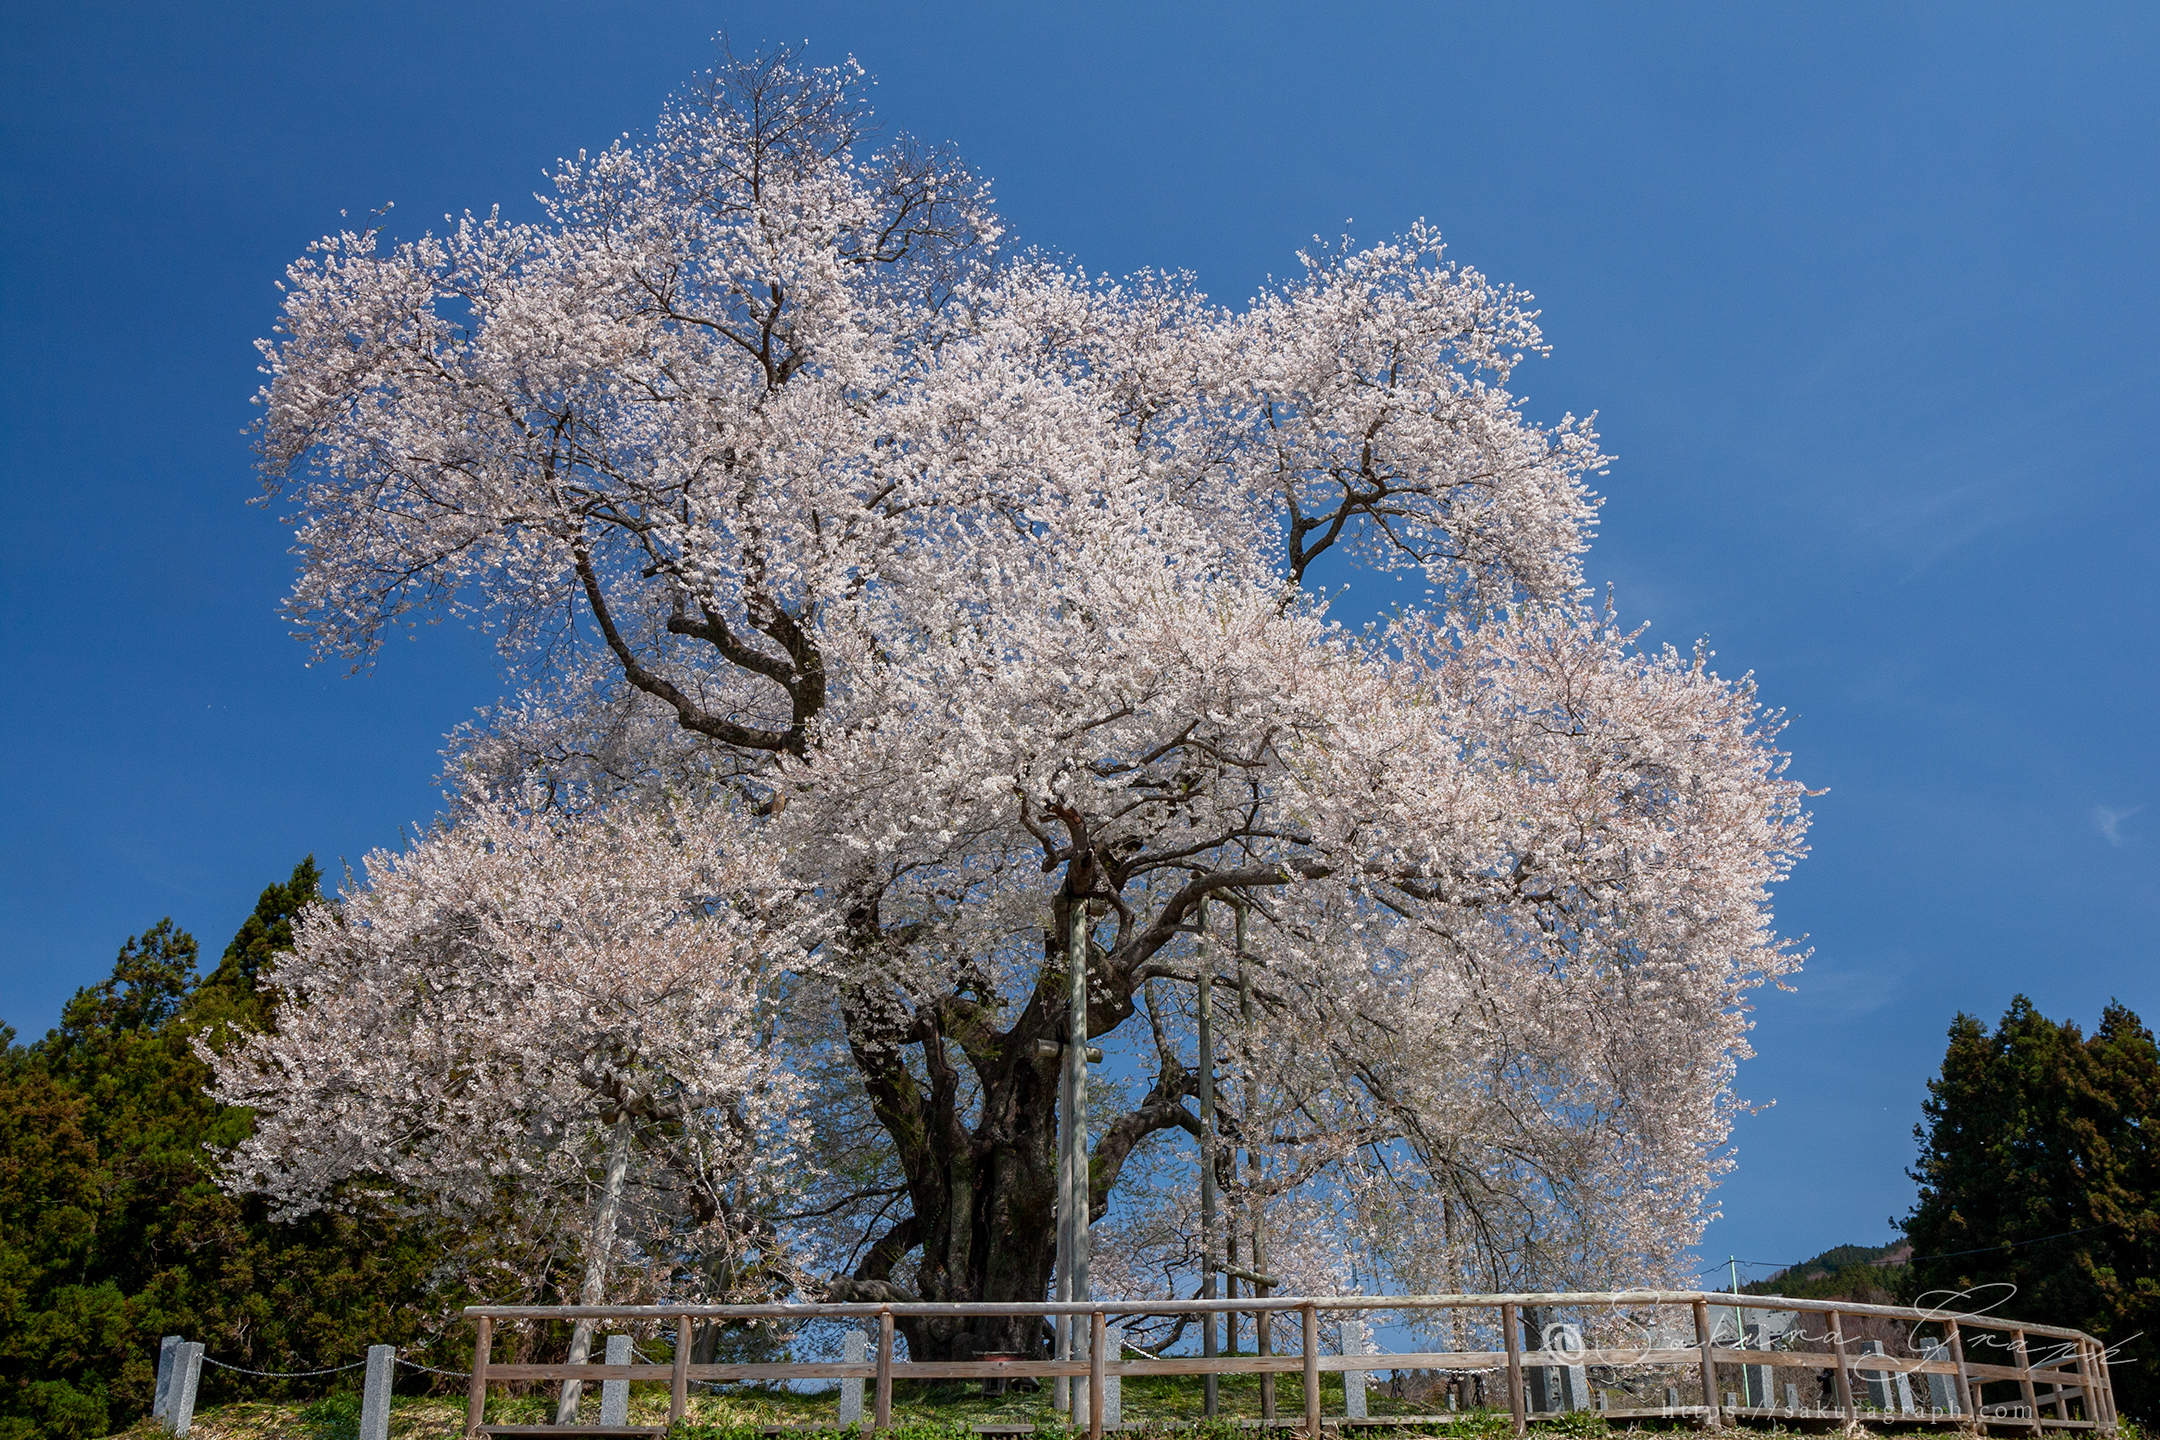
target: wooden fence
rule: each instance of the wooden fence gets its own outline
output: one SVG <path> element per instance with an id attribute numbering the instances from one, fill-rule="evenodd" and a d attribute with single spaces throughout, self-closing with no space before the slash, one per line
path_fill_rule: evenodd
<path id="1" fill-rule="evenodd" d="M 1580 1366 L 1627 1372 L 1677 1367 L 1701 1387 L 1702 1404 L 1607 1409 L 1609 1417 L 1691 1417 L 1714 1429 L 1736 1420 L 1818 1420 L 1841 1426 L 1872 1416 L 1856 1399 L 1853 1376 L 1943 1376 L 1954 1402 L 1890 1415 L 1898 1423 L 1939 1423 L 2024 1432 L 2090 1429 L 2113 1435 L 2117 1422 L 2105 1347 L 2081 1331 L 1954 1311 L 1704 1291 L 1240 1298 L 1225 1300 L 980 1304 L 825 1304 L 692 1306 L 473 1306 L 464 1312 L 477 1326 L 466 1434 L 656 1435 L 658 1426 L 578 1427 L 484 1424 L 490 1382 L 665 1382 L 671 1387 L 670 1423 L 685 1416 L 692 1382 L 874 1381 L 874 1428 L 890 1429 L 894 1382 L 1067 1377 L 1086 1381 L 1090 1440 L 1102 1440 L 1107 1377 L 1301 1374 L 1306 1436 L 1343 1421 L 1321 1415 L 1321 1374 L 1412 1370 L 1505 1375 L 1506 1398 L 1518 1435 L 1529 1427 L 1525 1371 Z M 1087 1359 L 896 1360 L 895 1318 L 1062 1316 L 1088 1324 L 1092 1341 Z M 1106 1354 L 1105 1331 L 1112 1318 L 1206 1314 L 1296 1315 L 1303 1335 L 1299 1353 L 1127 1359 Z M 692 1325 L 698 1321 L 866 1321 L 876 1326 L 876 1357 L 859 1362 L 692 1364 Z M 495 1364 L 490 1356 L 497 1321 L 567 1322 L 583 1318 L 675 1327 L 671 1364 Z M 1462 1311 L 1503 1337 L 1503 1350 L 1323 1354 L 1322 1314 L 1427 1316 Z M 1658 1344 L 1524 1351 L 1521 1316 L 1527 1307 L 1578 1312 L 1623 1311 Z M 1739 1392 L 1720 1391 L 1718 1366 L 1833 1372 L 1835 1405 L 1726 1404 L 1729 1395 L 1751 1398 L 1744 1374 Z M 1737 1307 L 1752 1312 L 1795 1312 L 1800 1341 L 1822 1348 L 1750 1349 L 1720 1343 L 1711 1313 Z M 1937 1327 L 1936 1358 L 1855 1351 L 1845 1322 L 1870 1317 Z M 1982 1338 L 2016 1363 L 1984 1363 L 1967 1355 L 1967 1341 Z M 2016 1399 L 1984 1403 L 1985 1385 L 2016 1385 Z M 1643 1318 L 1661 1311 L 1685 1312 L 1672 1332 Z M 1810 1336 L 1801 1322 L 1810 1315 L 1823 1333 Z M 1404 1424 L 1404 1417 L 1378 1417 L 1370 1425 Z"/>

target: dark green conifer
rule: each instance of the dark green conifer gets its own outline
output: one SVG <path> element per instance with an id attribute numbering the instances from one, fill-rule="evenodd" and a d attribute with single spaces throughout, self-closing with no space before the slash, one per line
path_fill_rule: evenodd
<path id="1" fill-rule="evenodd" d="M 2159 1417 L 2160 1301 L 2160 1135 L 2160 1052 L 2151 1033 L 2127 1007 L 2111 1002 L 2090 1039 L 2073 1023 L 2051 1022 L 2019 995 L 1994 1030 L 1963 1013 L 1953 1022 L 1939 1079 L 1929 1082 L 1919 1164 L 1911 1173 L 1921 1193 L 1903 1228 L 1916 1253 L 1907 1280 L 1911 1294 L 1975 1292 L 1988 1307 L 2031 1321 L 2079 1327 L 2124 1348 L 2111 1365 L 2121 1410 L 2132 1419 Z"/>

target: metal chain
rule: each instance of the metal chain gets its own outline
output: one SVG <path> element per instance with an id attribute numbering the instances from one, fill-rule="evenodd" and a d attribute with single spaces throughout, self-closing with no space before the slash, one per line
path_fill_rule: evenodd
<path id="1" fill-rule="evenodd" d="M 274 1372 L 255 1370 L 219 1361 L 205 1355 L 203 1363 L 238 1373 L 267 1378 L 302 1378 L 336 1373 L 365 1366 L 365 1360 L 338 1367 L 298 1372 Z"/>
<path id="2" fill-rule="evenodd" d="M 338 1373 L 365 1366 L 368 1362 L 364 1360 L 337 1367 L 296 1372 L 276 1372 L 257 1370 L 230 1364 L 204 1356 L 204 1363 L 236 1373 L 265 1378 L 305 1378 Z M 413 1369 L 455 1378 L 470 1379 L 470 1373 L 438 1368 L 393 1355 L 394 1363 Z"/>
<path id="3" fill-rule="evenodd" d="M 471 1379 L 471 1373 L 437 1368 L 403 1358 L 403 1356 L 395 1357 L 395 1363 L 413 1369 L 455 1378 Z"/>
<path id="4" fill-rule="evenodd" d="M 706 1387 L 713 1390 L 720 1390 L 725 1382 L 705 1380 L 690 1380 L 688 1384 Z M 638 1359 L 648 1364 L 655 1364 L 659 1363 L 648 1356 L 633 1342 L 631 1349 L 634 1356 Z"/>

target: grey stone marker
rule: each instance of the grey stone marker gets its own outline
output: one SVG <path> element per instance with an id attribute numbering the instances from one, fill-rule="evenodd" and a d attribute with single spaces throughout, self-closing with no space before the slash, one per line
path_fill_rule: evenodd
<path id="1" fill-rule="evenodd" d="M 176 1353 L 185 1342 L 183 1336 L 167 1335 L 161 1339 L 151 1414 L 153 1419 L 162 1420 L 169 1408 Z"/>
<path id="2" fill-rule="evenodd" d="M 1797 1412 L 1799 1408 L 1798 1385 L 1794 1383 L 1787 1383 L 1784 1387 L 1784 1395 L 1785 1407 L 1788 1411 Z"/>
<path id="3" fill-rule="evenodd" d="M 1568 1411 L 1581 1411 L 1589 1408 L 1588 1386 L 1586 1368 L 1577 1362 L 1555 1368 L 1552 1372 L 1557 1383 L 1559 1408 Z M 1547 1334 L 1547 1347 L 1563 1356 L 1578 1356 L 1584 1348 L 1580 1327 L 1572 1324 L 1554 1326 Z"/>
<path id="4" fill-rule="evenodd" d="M 1588 1388 L 1585 1367 L 1579 1364 L 1549 1363 L 1555 1361 L 1563 1362 L 1583 1349 L 1580 1326 L 1554 1322 L 1543 1327 L 1539 1334 L 1542 1349 L 1524 1356 L 1528 1408 L 1536 1412 L 1558 1412 L 1588 1409 Z"/>
<path id="5" fill-rule="evenodd" d="M 610 1380 L 602 1381 L 599 1423 L 604 1426 L 628 1426 L 628 1380 Z M 612 1334 L 606 1337 L 605 1362 L 608 1366 L 632 1364 L 632 1340 L 628 1334 Z"/>
<path id="6" fill-rule="evenodd" d="M 188 1342 L 177 1348 L 164 1427 L 174 1436 L 186 1436 L 190 1433 L 205 1345 L 198 1342 Z"/>
<path id="7" fill-rule="evenodd" d="M 1678 1392 L 1676 1388 L 1668 1386 L 1664 1390 L 1665 1402 L 1665 1408 L 1669 1411 L 1678 1409 Z"/>
<path id="8" fill-rule="evenodd" d="M 1116 1428 L 1121 1425 L 1121 1375 L 1107 1372 L 1104 1378 L 1104 1409 L 1103 1422 L 1106 1429 Z M 1105 1359 L 1109 1364 L 1122 1360 L 1123 1334 L 1121 1326 L 1114 1324 L 1105 1324 Z"/>
<path id="9" fill-rule="evenodd" d="M 388 1440 L 390 1401 L 395 1369 L 395 1348 L 387 1345 L 372 1345 L 367 1351 L 357 1440 Z"/>
<path id="10" fill-rule="evenodd" d="M 1726 1409 L 1738 1409 L 1738 1398 L 1734 1392 L 1724 1392 L 1724 1405 Z"/>
<path id="11" fill-rule="evenodd" d="M 1874 1409 L 1886 1412 L 1892 1411 L 1894 1402 L 1892 1390 L 1887 1371 L 1865 1369 L 1855 1364 L 1854 1369 L 1863 1379 L 1867 1392 L 1868 1404 Z M 1880 1341 L 1868 1340 L 1861 1344 L 1859 1353 L 1863 1356 L 1880 1355 L 1885 1353 Z"/>
<path id="12" fill-rule="evenodd" d="M 1954 1376 L 1932 1373 L 1925 1376 L 1933 1410 L 1955 1415 L 1961 1413 Z M 1930 1342 L 1923 1353 L 1923 1358 L 1932 1363 L 1947 1363 L 1952 1358 L 1947 1345 L 1941 1342 Z"/>
<path id="13" fill-rule="evenodd" d="M 865 1380 L 861 1377 L 842 1378 L 840 1385 L 838 1423 L 842 1427 L 861 1424 L 862 1420 L 865 1389 Z M 843 1335 L 843 1362 L 850 1364 L 861 1364 L 867 1360 L 868 1335 L 862 1331 L 849 1331 Z"/>
<path id="14" fill-rule="evenodd" d="M 1772 1367 L 1761 1365 L 1742 1365 L 1741 1402 L 1748 1407 L 1771 1408 L 1775 1405 Z M 1783 1333 L 1761 1318 L 1745 1323 L 1740 1348 L 1759 1350 L 1770 1349 L 1774 1338 Z M 1760 1318 L 1764 1313 L 1742 1311 L 1743 1319 L 1751 1314 Z"/>
<path id="15" fill-rule="evenodd" d="M 1346 1370 L 1343 1374 L 1346 1418 L 1363 1419 L 1368 1417 L 1366 1394 L 1366 1372 Z M 1364 1321 L 1352 1319 L 1341 1322 L 1339 1331 L 1342 1353 L 1346 1356 L 1373 1354 L 1368 1327 Z"/>

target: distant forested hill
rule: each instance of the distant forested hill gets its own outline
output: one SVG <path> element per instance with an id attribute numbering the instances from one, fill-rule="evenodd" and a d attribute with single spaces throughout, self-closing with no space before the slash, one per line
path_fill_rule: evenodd
<path id="1" fill-rule="evenodd" d="M 1861 1303 L 1898 1303 L 1911 1245 L 1903 1240 L 1880 1246 L 1839 1245 L 1804 1262 L 1742 1286 L 1742 1293 L 1820 1299 L 1849 1299 Z"/>

